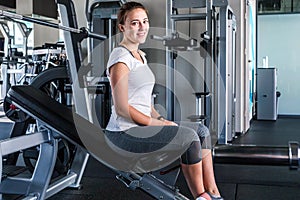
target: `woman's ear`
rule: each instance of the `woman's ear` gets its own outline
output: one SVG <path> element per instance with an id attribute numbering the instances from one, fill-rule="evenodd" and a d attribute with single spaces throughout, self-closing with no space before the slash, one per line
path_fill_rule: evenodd
<path id="1" fill-rule="evenodd" d="M 124 30 L 123 25 L 121 24 L 119 24 L 118 27 L 121 32 L 125 31 Z"/>

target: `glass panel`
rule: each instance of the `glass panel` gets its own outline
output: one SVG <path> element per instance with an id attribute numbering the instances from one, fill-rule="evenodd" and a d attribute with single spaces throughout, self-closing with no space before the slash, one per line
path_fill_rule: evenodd
<path id="1" fill-rule="evenodd" d="M 258 0 L 258 9 L 259 13 L 266 12 L 280 12 L 281 10 L 281 0 Z"/>
<path id="2" fill-rule="evenodd" d="M 294 0 L 293 3 L 293 11 L 296 12 L 300 12 L 300 1 L 298 0 Z"/>
<path id="3" fill-rule="evenodd" d="M 258 14 L 262 14 L 281 13 L 289 13 L 300 12 L 300 1 L 298 0 L 257 0 Z"/>

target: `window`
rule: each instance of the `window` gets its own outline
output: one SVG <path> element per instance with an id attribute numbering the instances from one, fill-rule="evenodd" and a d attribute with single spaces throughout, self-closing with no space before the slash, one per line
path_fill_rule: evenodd
<path id="1" fill-rule="evenodd" d="M 281 13 L 299 13 L 300 11 L 300 1 L 298 0 L 257 0 L 257 1 L 258 14 L 262 14 Z"/>

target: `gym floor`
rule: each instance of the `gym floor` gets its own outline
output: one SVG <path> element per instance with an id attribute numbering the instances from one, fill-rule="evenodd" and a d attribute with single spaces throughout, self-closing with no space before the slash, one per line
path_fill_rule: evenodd
<path id="1" fill-rule="evenodd" d="M 215 164 L 215 172 L 217 183 L 222 194 L 226 200 L 275 200 L 290 199 L 295 200 L 300 199 L 300 172 L 297 170 L 290 170 L 289 167 L 269 166 L 259 166 L 220 164 Z M 50 200 L 113 200 L 142 200 L 152 199 L 151 197 L 139 190 L 133 191 L 128 188 L 115 178 L 115 174 L 109 169 L 99 163 L 92 158 L 90 158 L 82 180 L 82 187 L 79 189 L 66 189 L 51 197 Z M 275 121 L 252 121 L 250 130 L 246 134 L 235 139 L 232 143 L 237 144 L 276 145 L 280 145 L 287 146 L 289 141 L 300 141 L 300 118 L 294 118 L 280 117 Z M 8 134 L 13 124 L 2 115 L 4 114 L 0 112 L 0 123 L 1 137 Z M 182 174 L 180 173 L 177 185 L 182 194 L 192 199 Z"/>

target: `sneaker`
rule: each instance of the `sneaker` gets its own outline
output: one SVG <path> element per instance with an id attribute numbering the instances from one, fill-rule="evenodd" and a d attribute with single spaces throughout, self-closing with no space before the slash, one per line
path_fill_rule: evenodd
<path id="1" fill-rule="evenodd" d="M 201 197 L 197 197 L 196 200 L 208 200 L 206 198 L 199 196 Z"/>
<path id="2" fill-rule="evenodd" d="M 210 197 L 212 200 L 224 200 L 224 198 L 220 196 L 218 196 L 211 194 L 208 192 L 206 192 Z"/>
<path id="3" fill-rule="evenodd" d="M 206 192 L 202 193 L 198 198 L 197 196 L 196 200 L 211 200 L 210 194 L 209 194 Z"/>

